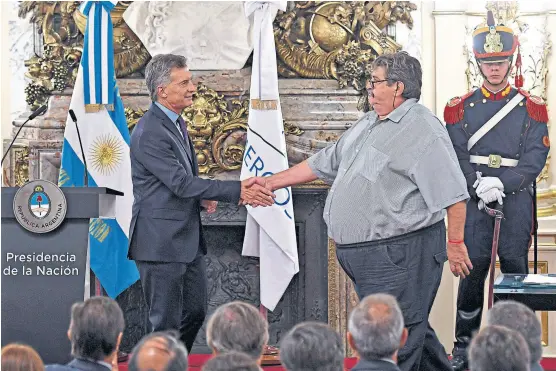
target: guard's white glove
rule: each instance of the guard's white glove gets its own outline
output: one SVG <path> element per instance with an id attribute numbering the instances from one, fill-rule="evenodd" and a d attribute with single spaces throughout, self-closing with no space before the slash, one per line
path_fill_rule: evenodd
<path id="1" fill-rule="evenodd" d="M 488 191 L 484 193 L 478 193 L 477 195 L 480 199 L 478 203 L 478 207 L 480 211 L 481 210 L 483 209 L 485 204 L 487 204 L 496 201 L 501 205 L 503 204 L 503 199 L 505 196 L 505 194 L 497 188 L 493 188 Z"/>
<path id="2" fill-rule="evenodd" d="M 504 190 L 504 186 L 500 179 L 497 177 L 481 177 L 480 181 L 478 177 L 477 181 L 473 184 L 474 188 L 476 188 L 476 193 L 478 194 L 482 194 L 487 192 L 495 188 L 503 192 Z"/>

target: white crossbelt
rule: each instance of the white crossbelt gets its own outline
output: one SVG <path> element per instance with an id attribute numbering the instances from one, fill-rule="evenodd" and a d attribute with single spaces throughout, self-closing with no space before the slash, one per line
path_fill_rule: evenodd
<path id="1" fill-rule="evenodd" d="M 519 102 L 525 98 L 523 95 L 518 92 L 516 96 L 513 98 L 499 111 L 478 130 L 469 138 L 467 147 L 468 151 L 485 135 L 507 115 L 511 110 L 519 104 Z"/>
<path id="2" fill-rule="evenodd" d="M 493 162 L 491 157 L 487 156 L 483 156 L 471 155 L 470 158 L 470 163 L 480 164 L 484 165 L 488 165 L 490 167 L 498 167 L 502 166 L 509 167 L 513 167 L 517 166 L 519 161 L 517 159 L 513 159 L 503 158 L 499 157 L 499 164 L 493 166 Z"/>

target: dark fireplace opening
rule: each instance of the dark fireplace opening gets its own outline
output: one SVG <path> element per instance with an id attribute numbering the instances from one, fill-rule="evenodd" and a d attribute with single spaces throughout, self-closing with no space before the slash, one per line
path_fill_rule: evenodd
<path id="1" fill-rule="evenodd" d="M 207 267 L 208 290 L 208 313 L 204 324 L 196 339 L 193 350 L 194 353 L 211 353 L 206 343 L 206 323 L 216 308 L 226 303 L 237 300 L 250 303 L 259 308 L 260 304 L 259 258 L 241 256 L 245 229 L 243 225 L 231 226 L 204 226 L 205 236 L 209 252 L 205 258 Z M 276 344 L 281 339 L 281 335 L 295 325 L 298 316 L 299 294 L 299 285 L 300 277 L 303 273 L 303 264 L 300 253 L 300 273 L 294 276 L 281 300 L 273 312 L 268 312 L 270 344 Z M 298 239 L 298 247 L 301 252 L 302 247 Z M 299 237 L 299 227 L 296 227 L 297 236 Z"/>

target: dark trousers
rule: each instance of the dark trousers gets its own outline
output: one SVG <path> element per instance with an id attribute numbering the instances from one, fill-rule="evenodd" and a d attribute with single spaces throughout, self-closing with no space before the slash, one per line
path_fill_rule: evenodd
<path id="1" fill-rule="evenodd" d="M 460 279 L 458 291 L 455 335 L 456 339 L 453 355 L 464 355 L 473 335 L 480 327 L 484 301 L 484 288 L 491 261 L 491 253 L 494 228 L 494 218 L 489 216 L 483 211 L 478 210 L 476 201 L 472 199 L 468 202 L 465 229 L 465 241 L 473 268 L 468 276 L 464 279 Z M 514 194 L 508 194 L 504 200 L 504 218 L 501 222 L 501 226 L 498 250 L 498 255 L 500 262 L 500 268 L 503 273 L 509 273 L 524 274 L 528 273 L 528 251 L 531 239 L 533 216 L 533 208 L 531 195 L 525 190 Z"/>
<path id="2" fill-rule="evenodd" d="M 428 320 L 429 316 L 441 279 L 444 263 L 447 259 L 446 244 L 446 229 L 443 221 L 429 227 L 404 235 L 382 240 L 348 245 L 337 245 L 337 255 L 339 263 L 354 283 L 356 292 L 360 299 L 374 293 L 387 293 L 396 297 L 404 316 L 405 326 L 409 332 L 407 343 L 398 353 L 398 365 L 402 371 L 452 370 L 445 351 Z"/>
<path id="3" fill-rule="evenodd" d="M 145 299 L 149 309 L 149 315 L 150 331 L 178 330 L 182 341 L 190 353 L 198 332 L 202 326 L 207 312 L 207 289 L 206 266 L 204 256 L 200 254 L 190 263 L 175 263 L 140 261 L 136 261 L 139 272 Z"/>

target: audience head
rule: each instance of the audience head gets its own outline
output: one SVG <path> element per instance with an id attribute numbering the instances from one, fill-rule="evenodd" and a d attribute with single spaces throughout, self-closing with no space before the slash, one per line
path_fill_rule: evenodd
<path id="1" fill-rule="evenodd" d="M 1 371 L 44 371 L 44 364 L 38 353 L 31 347 L 26 345 L 13 343 L 15 344 L 9 344 L 3 347 L 1 351 Z"/>
<path id="2" fill-rule="evenodd" d="M 526 343 L 522 336 L 517 332 L 501 326 L 495 326 L 489 325 L 480 330 L 478 334 L 473 339 L 470 345 L 469 352 L 469 367 L 470 371 L 490 371 L 494 370 L 501 371 L 518 371 L 529 370 L 530 362 L 530 354 Z"/>
<path id="3" fill-rule="evenodd" d="M 490 325 L 496 325 L 509 328 L 521 334 L 528 345 L 532 362 L 539 362 L 542 357 L 541 328 L 540 322 L 535 314 L 530 308 L 523 304 L 513 301 L 499 301 L 487 312 L 487 323 Z"/>
<path id="4" fill-rule="evenodd" d="M 184 345 L 178 340 L 176 335 L 172 332 L 154 332 L 144 337 L 134 348 L 132 352 L 128 367 L 129 371 L 186 371 L 188 367 L 188 354 Z"/>
<path id="5" fill-rule="evenodd" d="M 407 329 L 404 328 L 404 322 L 402 313 L 396 300 L 393 296 L 386 294 L 374 294 L 366 297 L 356 306 L 350 315 L 348 327 L 348 341 L 350 345 L 359 355 L 363 360 L 374 360 L 386 358 L 390 358 L 396 361 L 397 352 L 405 343 L 407 339 Z"/>
<path id="6" fill-rule="evenodd" d="M 113 300 L 107 297 L 100 296 L 90 298 L 82 302 L 76 303 L 72 306 L 71 313 L 71 320 L 68 332 L 68 336 L 71 342 L 72 350 L 72 355 L 76 358 L 86 358 L 96 360 L 104 360 L 113 355 L 118 350 L 124 328 L 124 320 L 123 313 L 118 304 Z"/>
<path id="7" fill-rule="evenodd" d="M 343 371 L 344 357 L 345 353 L 341 338 L 337 332 L 330 328 L 327 324 L 314 322 L 305 322 L 297 325 L 288 332 L 281 341 L 280 348 L 280 359 L 283 366 L 287 371 Z"/>
<path id="8" fill-rule="evenodd" d="M 209 320 L 207 326 L 207 343 L 215 353 L 225 353 L 233 351 L 244 353 L 256 360 L 261 358 L 269 337 L 268 332 L 268 323 L 254 306 L 250 304 L 237 301 L 222 305 L 216 309 Z"/>
<path id="9" fill-rule="evenodd" d="M 256 361 L 251 357 L 245 354 L 237 352 L 229 352 L 231 353 L 219 354 L 207 361 L 202 367 L 202 371 L 261 371 Z"/>

